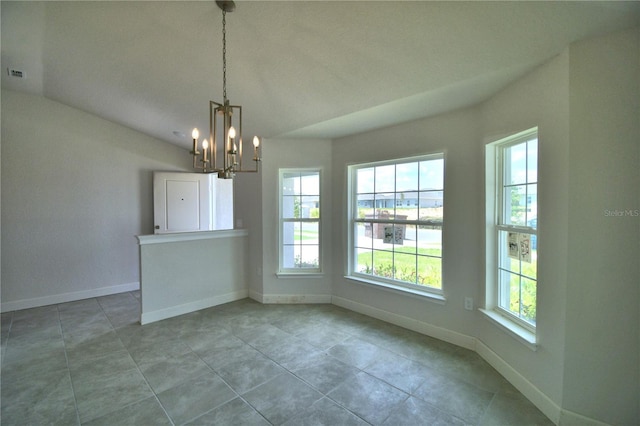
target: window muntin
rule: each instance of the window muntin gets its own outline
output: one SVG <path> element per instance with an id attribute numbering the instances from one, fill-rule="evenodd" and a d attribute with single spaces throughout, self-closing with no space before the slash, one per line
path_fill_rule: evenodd
<path id="1" fill-rule="evenodd" d="M 495 307 L 498 311 L 528 329 L 535 331 L 537 298 L 537 261 L 538 257 L 537 236 L 537 191 L 538 145 L 536 129 L 496 143 L 496 182 L 497 212 L 495 222 L 495 235 L 497 259 L 495 279 L 496 293 Z"/>
<path id="2" fill-rule="evenodd" d="M 444 176 L 444 155 L 438 154 L 386 162 L 360 165 L 350 167 L 351 185 L 351 257 L 349 273 L 353 276 L 414 289 L 442 293 L 442 243 Z"/>
<path id="3" fill-rule="evenodd" d="M 280 272 L 319 272 L 321 268 L 320 229 L 320 170 L 314 169 L 280 169 L 280 267 Z"/>

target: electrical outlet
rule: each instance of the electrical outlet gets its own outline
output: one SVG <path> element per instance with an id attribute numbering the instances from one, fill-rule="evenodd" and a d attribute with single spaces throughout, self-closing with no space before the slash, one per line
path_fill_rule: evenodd
<path id="1" fill-rule="evenodd" d="M 464 308 L 467 310 L 473 310 L 473 299 L 470 297 L 465 297 L 464 302 Z"/>

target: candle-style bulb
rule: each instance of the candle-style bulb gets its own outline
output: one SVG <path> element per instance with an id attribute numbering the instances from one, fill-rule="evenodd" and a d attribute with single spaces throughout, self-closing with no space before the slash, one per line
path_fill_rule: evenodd
<path id="1" fill-rule="evenodd" d="M 199 130 L 196 128 L 194 128 L 192 132 L 192 138 L 194 139 L 198 139 L 199 137 Z"/>
<path id="2" fill-rule="evenodd" d="M 209 143 L 207 139 L 204 139 L 202 143 L 203 150 L 204 148 L 205 150 L 209 147 Z"/>
<path id="3" fill-rule="evenodd" d="M 260 144 L 260 138 L 259 140 L 258 136 L 254 136 L 253 140 L 253 144 L 254 148 L 258 148 L 258 147 Z"/>
<path id="4" fill-rule="evenodd" d="M 232 125 L 229 129 L 228 133 L 228 137 L 231 139 L 234 139 L 236 136 L 236 131 L 234 127 Z"/>

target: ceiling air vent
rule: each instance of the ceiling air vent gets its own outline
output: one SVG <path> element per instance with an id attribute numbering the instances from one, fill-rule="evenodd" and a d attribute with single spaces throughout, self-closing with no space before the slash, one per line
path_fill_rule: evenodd
<path id="1" fill-rule="evenodd" d="M 7 68 L 7 74 L 11 77 L 22 78 L 26 78 L 26 74 L 21 70 L 11 68 Z"/>

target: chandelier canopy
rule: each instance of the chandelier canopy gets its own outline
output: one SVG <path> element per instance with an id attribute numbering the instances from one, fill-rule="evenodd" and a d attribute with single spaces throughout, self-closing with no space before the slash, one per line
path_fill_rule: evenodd
<path id="1" fill-rule="evenodd" d="M 210 117 L 210 127 L 209 138 L 202 139 L 202 151 L 198 150 L 198 140 L 201 132 L 195 127 L 192 132 L 193 148 L 190 152 L 193 157 L 193 167 L 205 173 L 217 173 L 219 178 L 231 179 L 239 172 L 258 172 L 258 164 L 261 160 L 259 155 L 260 139 L 257 135 L 253 137 L 253 160 L 255 164 L 255 169 L 244 169 L 242 160 L 243 156 L 242 121 L 242 107 L 238 105 L 231 105 L 227 97 L 226 80 L 226 14 L 235 10 L 235 1 L 215 1 L 222 12 L 223 99 L 222 103 L 209 101 Z M 218 167 L 217 148 L 219 143 L 223 146 L 222 165 Z"/>

